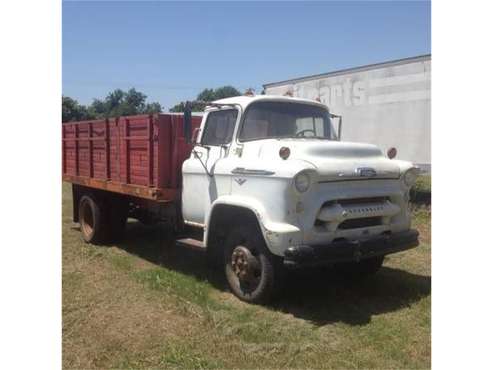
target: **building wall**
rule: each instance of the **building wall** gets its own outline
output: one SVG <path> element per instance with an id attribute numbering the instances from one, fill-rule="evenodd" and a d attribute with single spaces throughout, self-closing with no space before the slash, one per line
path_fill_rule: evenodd
<path id="1" fill-rule="evenodd" d="M 266 95 L 283 95 L 290 91 L 293 96 L 320 100 L 327 105 L 332 113 L 343 116 L 342 140 L 377 144 L 385 153 L 390 147 L 396 147 L 398 152 L 397 158 L 413 161 L 427 171 L 431 169 L 431 143 L 430 136 L 431 106 L 431 56 L 424 56 L 332 73 L 265 85 Z"/>

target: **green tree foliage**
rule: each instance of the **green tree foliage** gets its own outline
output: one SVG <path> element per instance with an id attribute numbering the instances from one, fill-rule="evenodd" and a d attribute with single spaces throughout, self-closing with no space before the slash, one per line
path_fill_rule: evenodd
<path id="1" fill-rule="evenodd" d="M 62 97 L 62 122 L 75 121 L 87 119 L 95 119 L 131 115 L 160 113 L 163 109 L 159 102 L 146 103 L 147 96 L 133 88 L 126 91 L 118 89 L 111 92 L 103 99 L 94 99 L 91 105 L 87 106 L 81 105 L 75 100 L 69 97 Z"/>
<path id="2" fill-rule="evenodd" d="M 90 119 L 91 118 L 87 108 L 83 105 L 81 105 L 75 100 L 69 97 L 62 96 L 62 122 Z"/>
<path id="3" fill-rule="evenodd" d="M 220 99 L 241 95 L 241 93 L 235 88 L 231 86 L 224 86 L 214 89 L 205 89 L 197 95 L 196 101 L 191 102 L 192 107 L 192 111 L 196 112 L 199 111 L 203 111 L 206 105 L 202 102 L 209 102 Z M 180 103 L 171 108 L 169 112 L 184 112 L 185 102 L 180 102 Z"/>
<path id="4" fill-rule="evenodd" d="M 146 104 L 145 108 L 144 110 L 146 114 L 162 113 L 162 107 L 159 102 L 154 102 L 152 103 Z"/>
<path id="5" fill-rule="evenodd" d="M 200 112 L 204 110 L 205 108 L 205 104 L 200 102 L 194 101 L 193 102 L 189 102 L 191 103 L 191 107 L 193 112 Z M 185 107 L 185 102 L 180 102 L 180 103 L 171 108 L 170 107 L 170 112 L 183 112 Z"/>

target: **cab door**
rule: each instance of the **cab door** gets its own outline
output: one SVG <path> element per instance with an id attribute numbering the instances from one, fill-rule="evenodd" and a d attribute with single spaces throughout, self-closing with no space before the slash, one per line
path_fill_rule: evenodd
<path id="1" fill-rule="evenodd" d="M 231 177 L 220 174 L 217 169 L 221 161 L 227 156 L 232 140 L 234 130 L 238 115 L 238 110 L 230 108 L 229 109 L 215 110 L 208 112 L 204 118 L 205 123 L 201 129 L 200 139 L 194 147 L 190 156 L 184 163 L 182 168 L 183 178 L 182 201 L 182 212 L 184 221 L 193 224 L 204 225 L 211 205 L 219 195 L 230 193 L 231 183 Z"/>

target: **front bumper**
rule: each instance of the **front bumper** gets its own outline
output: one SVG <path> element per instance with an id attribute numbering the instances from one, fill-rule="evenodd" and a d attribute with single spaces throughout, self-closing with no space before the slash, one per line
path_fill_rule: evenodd
<path id="1" fill-rule="evenodd" d="M 416 230 L 408 230 L 408 231 L 391 234 L 380 235 L 371 239 L 360 241 L 349 241 L 347 240 L 334 242 L 327 245 L 322 245 L 312 246 L 306 245 L 289 247 L 284 253 L 284 266 L 294 268 L 318 265 L 331 264 L 341 262 L 349 262 L 398 252 L 419 246 L 418 238 L 419 234 Z"/>

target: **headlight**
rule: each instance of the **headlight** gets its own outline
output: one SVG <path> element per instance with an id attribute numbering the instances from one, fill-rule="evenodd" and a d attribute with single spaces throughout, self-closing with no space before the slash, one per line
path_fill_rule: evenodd
<path id="1" fill-rule="evenodd" d="M 402 177 L 403 180 L 405 185 L 410 188 L 411 187 L 413 186 L 416 181 L 419 174 L 419 169 L 414 167 L 406 171 Z"/>
<path id="2" fill-rule="evenodd" d="M 294 183 L 295 187 L 298 192 L 302 193 L 306 192 L 309 188 L 311 184 L 310 176 L 306 173 L 302 172 L 295 176 Z"/>

